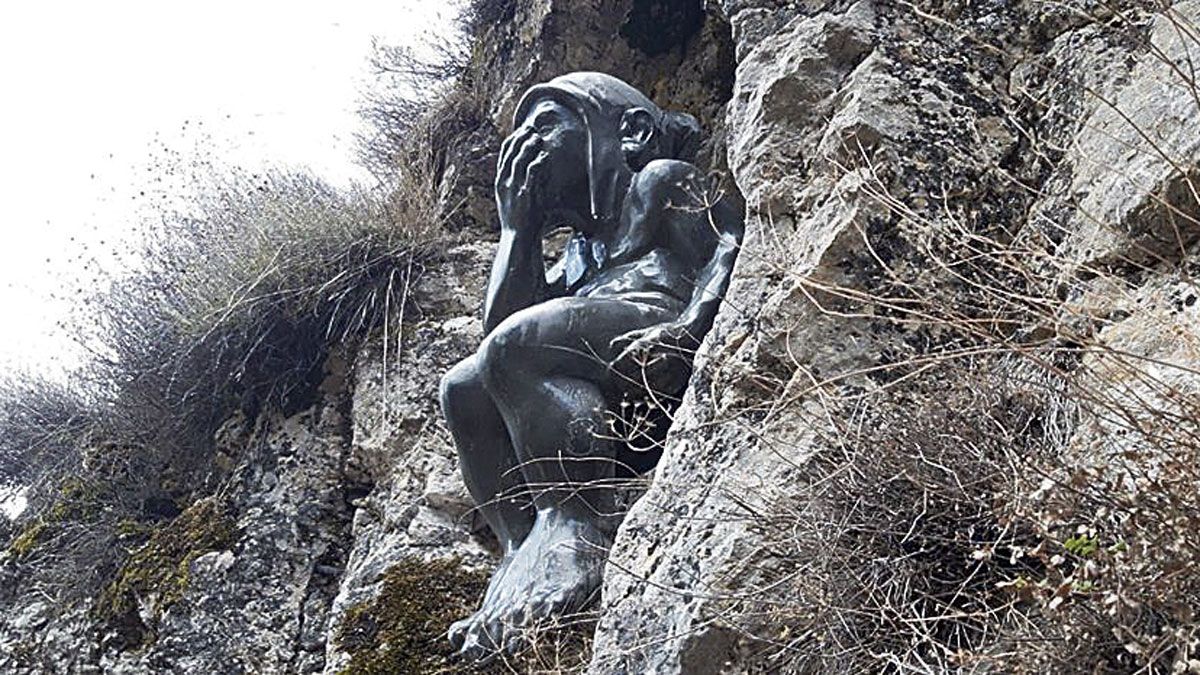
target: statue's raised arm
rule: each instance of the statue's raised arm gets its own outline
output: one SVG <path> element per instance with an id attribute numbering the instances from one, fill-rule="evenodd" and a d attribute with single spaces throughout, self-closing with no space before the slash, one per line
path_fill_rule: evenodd
<path id="1" fill-rule="evenodd" d="M 492 270 L 485 301 L 484 318 L 485 331 L 489 332 L 501 321 L 513 313 L 549 298 L 549 290 L 543 262 L 542 229 L 546 213 L 539 199 L 545 188 L 540 174 L 549 150 L 543 135 L 534 133 L 534 127 L 527 125 L 516 130 L 504 141 L 499 157 L 495 182 L 495 192 L 500 223 L 501 237 Z"/>
<path id="2" fill-rule="evenodd" d="M 616 260 L 637 257 L 640 251 L 660 246 L 671 250 L 692 268 L 692 272 L 685 275 L 691 285 L 691 295 L 683 311 L 669 322 L 631 331 L 615 338 L 611 346 L 622 349 L 615 362 L 634 360 L 643 363 L 659 354 L 690 357 L 711 326 L 728 287 L 735 260 L 740 249 L 744 229 L 741 216 L 715 186 L 709 184 L 694 166 L 684 162 L 659 160 L 644 168 L 639 174 L 633 190 L 641 194 L 631 198 L 630 228 L 641 234 L 624 239 L 626 248 L 613 253 Z"/>
<path id="3" fill-rule="evenodd" d="M 615 529 L 623 516 L 614 498 L 613 477 L 646 464 L 608 426 L 632 380 L 618 366 L 631 352 L 668 346 L 677 350 L 675 362 L 690 368 L 690 352 L 710 328 L 727 285 L 742 236 L 741 213 L 707 190 L 702 173 L 692 164 L 701 130 L 689 115 L 664 111 L 627 83 L 602 73 L 573 73 L 531 88 L 516 107 L 513 131 L 501 147 L 495 187 L 502 234 L 485 301 L 485 337 L 477 351 L 444 375 L 440 392 L 443 411 L 457 448 L 465 482 L 505 554 L 491 581 L 479 612 L 452 627 L 450 637 L 470 659 L 515 646 L 522 625 L 581 608 L 596 592 Z M 574 230 L 560 263 L 547 272 L 543 259 L 543 234 L 564 225 Z M 682 385 L 678 378 L 657 380 L 644 374 L 637 382 L 676 394 Z"/>

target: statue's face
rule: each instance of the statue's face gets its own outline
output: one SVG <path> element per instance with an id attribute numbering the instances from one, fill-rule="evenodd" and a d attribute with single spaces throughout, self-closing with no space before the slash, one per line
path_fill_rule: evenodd
<path id="1" fill-rule="evenodd" d="M 541 190 L 548 207 L 555 210 L 571 211 L 586 214 L 590 209 L 590 201 L 588 175 L 588 136 L 583 121 L 575 111 L 553 100 L 547 99 L 539 102 L 530 109 L 523 122 L 514 130 L 513 135 L 533 134 L 541 137 L 546 166 L 541 172 L 542 184 L 536 188 Z"/>
<path id="2" fill-rule="evenodd" d="M 545 148 L 559 154 L 573 155 L 586 160 L 586 149 L 587 135 L 583 123 L 576 112 L 554 100 L 546 99 L 534 105 L 526 116 L 524 121 L 513 133 L 531 132 L 541 137 Z"/>

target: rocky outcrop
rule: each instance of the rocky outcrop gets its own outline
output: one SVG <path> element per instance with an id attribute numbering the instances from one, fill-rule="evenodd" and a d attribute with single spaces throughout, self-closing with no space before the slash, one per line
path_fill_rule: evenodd
<path id="1" fill-rule="evenodd" d="M 351 658 L 344 643 L 336 639 L 347 616 L 378 598 L 387 570 L 403 560 L 451 560 L 467 570 L 489 570 L 495 563 L 495 551 L 486 548 L 487 530 L 473 513 L 473 504 L 459 476 L 454 447 L 439 413 L 436 394 L 440 375 L 476 348 L 483 333 L 476 306 L 482 299 L 484 276 L 490 262 L 490 246 L 469 246 L 458 250 L 452 273 L 443 270 L 425 281 L 426 295 L 450 303 L 430 319 L 401 327 L 402 333 L 375 342 L 357 355 L 353 404 L 353 435 L 348 468 L 366 495 L 354 501 L 355 511 L 350 537 L 353 544 L 331 613 L 324 672 L 339 673 Z"/>
<path id="2" fill-rule="evenodd" d="M 1003 669 L 1130 668 L 1153 638 L 1118 635 L 1118 645 L 1068 626 L 1040 627 L 1062 645 L 1089 644 L 1086 666 L 1027 650 L 1020 658 L 999 645 L 1020 631 L 971 638 L 947 637 L 918 606 L 942 603 L 948 612 L 1004 613 L 1002 599 L 960 602 L 976 574 L 994 586 L 1042 575 L 1066 581 L 1057 604 L 1081 583 L 1118 583 L 1095 568 L 1052 574 L 1062 560 L 1012 562 L 1012 569 L 953 570 L 964 561 L 987 559 L 1006 537 L 1010 507 L 1047 526 L 1040 534 L 1070 542 L 1073 530 L 1119 539 L 1119 526 L 1099 535 L 1077 500 L 1069 514 L 1024 513 L 1016 502 L 1043 499 L 1047 486 L 1076 484 L 1078 467 L 1093 467 L 1086 481 L 1139 484 L 1125 509 L 1154 490 L 1141 472 L 1178 463 L 1179 434 L 1161 430 L 1161 415 L 1183 420 L 1194 401 L 1193 299 L 1187 269 L 1194 253 L 1196 138 L 1200 116 L 1185 63 L 1194 50 L 1196 7 L 1184 1 L 1151 15 L 1133 7 L 1095 11 L 1022 3 L 947 7 L 928 2 L 902 7 L 865 1 L 786 10 L 755 2 L 723 3 L 737 41 L 738 69 L 725 123 L 731 171 L 748 204 L 750 230 L 725 307 L 697 360 L 699 366 L 650 489 L 622 526 L 606 580 L 591 672 L 740 672 L 746 668 L 814 670 L 951 669 L 992 662 Z M 915 477 L 887 475 L 841 487 L 839 472 L 871 473 L 899 429 L 905 475 L 936 459 L 955 480 L 976 470 L 969 436 L 944 457 L 915 421 L 954 405 L 955 380 L 968 379 L 988 354 L 1020 355 L 993 366 L 1005 386 L 1028 374 L 1023 357 L 1070 381 L 1068 398 L 1038 403 L 1038 431 L 1009 446 L 1015 471 L 1050 471 L 1051 478 L 1010 483 L 1011 494 L 973 497 L 996 512 L 968 526 L 997 530 L 976 539 L 959 532 L 952 543 L 920 542 L 937 491 L 925 483 L 923 507 L 904 503 Z M 963 576 L 943 598 L 936 579 L 904 568 L 939 548 L 941 577 Z M 904 414 L 881 433 L 861 434 L 853 425 L 881 423 L 873 410 L 900 396 Z M 863 509 L 882 508 L 900 516 L 894 532 Z M 1191 547 L 1175 546 L 1163 558 L 1191 559 Z M 978 265 L 969 256 L 1008 258 L 1004 263 Z M 1122 450 L 1137 466 L 1112 469 Z M 870 494 L 886 485 L 897 492 L 876 501 Z M 1037 435 L 1037 451 L 1012 449 Z M 783 539 L 763 526 L 795 531 Z"/>
<path id="3" fill-rule="evenodd" d="M 345 618 L 376 600 L 391 568 L 407 561 L 451 561 L 470 570 L 493 565 L 484 536 L 472 538 L 471 502 L 457 474 L 453 448 L 436 412 L 436 388 L 440 373 L 472 350 L 481 337 L 477 310 L 490 257 L 489 245 L 469 244 L 452 250 L 422 277 L 415 318 L 393 317 L 396 333 L 386 331 L 354 353 L 337 352 L 329 358 L 317 405 L 289 418 L 267 413 L 254 420 L 234 416 L 216 435 L 218 461 L 233 468 L 220 493 L 196 503 L 139 547 L 92 604 L 55 617 L 58 607 L 32 591 L 15 598 L 2 622 L 0 664 L 11 672 L 280 672 L 297 673 L 342 672 L 358 643 L 340 639 Z"/>

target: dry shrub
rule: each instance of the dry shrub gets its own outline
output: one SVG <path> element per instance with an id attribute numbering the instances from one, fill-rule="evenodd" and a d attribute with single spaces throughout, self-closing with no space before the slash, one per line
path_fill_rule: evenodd
<path id="1" fill-rule="evenodd" d="M 367 131 L 358 135 L 358 155 L 361 163 L 382 181 L 391 182 L 396 176 L 396 166 L 404 166 L 408 155 L 417 149 L 411 141 L 414 129 L 439 125 L 443 109 L 451 109 L 445 99 L 455 96 L 456 81 L 465 68 L 467 54 L 464 41 L 456 40 L 451 42 L 429 41 L 421 45 L 393 45 L 373 41 L 370 60 L 374 85 L 364 93 L 359 112 L 367 127 Z M 441 151 L 441 146 L 430 144 L 425 151 Z"/>
<path id="2" fill-rule="evenodd" d="M 795 423 L 816 435 L 812 446 L 777 448 L 782 456 L 798 458 L 793 482 L 749 499 L 735 494 L 762 545 L 743 570 L 744 577 L 715 610 L 721 624 L 742 635 L 748 661 L 765 672 L 1178 672 L 1198 664 L 1196 611 L 1200 603 L 1200 442 L 1200 402 L 1193 364 L 1113 346 L 1110 330 L 1129 316 L 1089 317 L 1088 331 L 1057 294 L 1063 265 L 1044 250 L 1039 256 L 1003 237 L 945 227 L 947 242 L 931 236 L 909 253 L 925 262 L 907 268 L 953 270 L 955 281 L 908 276 L 880 265 L 878 294 L 804 278 L 814 301 L 843 318 L 870 316 L 883 334 L 895 330 L 882 364 L 864 380 L 861 373 L 831 373 L 810 391 L 811 406 L 780 398 L 735 412 L 723 422 L 761 429 L 777 412 L 799 417 Z M 1157 265 L 1139 270 L 1147 278 L 1187 279 L 1191 263 L 1170 268 Z M 1087 270 L 1086 280 L 1127 284 L 1129 270 Z M 1159 319 L 1147 312 L 1145 340 L 1154 342 Z M 1190 295 L 1184 290 L 1167 316 L 1181 315 Z M 1193 259 L 1194 245 L 1178 258 Z"/>
<path id="3" fill-rule="evenodd" d="M 364 338 L 414 294 L 423 264 L 437 255 L 445 240 L 434 212 L 396 206 L 379 195 L 359 190 L 337 190 L 309 176 L 294 174 L 233 174 L 211 178 L 193 199 L 190 213 L 146 225 L 139 234 L 138 266 L 100 285 L 85 302 L 77 328 L 79 340 L 93 350 L 93 359 L 74 376 L 82 391 L 65 392 L 28 380 L 8 389 L 7 426 L 14 431 L 5 441 L 24 470 L 17 480 L 30 486 L 30 508 L 25 527 L 35 527 L 64 500 L 64 484 L 85 483 L 92 506 L 73 528 L 56 515 L 54 528 L 40 530 L 38 548 L 57 563 L 41 565 L 38 577 L 76 579 L 109 570 L 124 551 L 118 531 L 120 521 L 151 522 L 174 515 L 189 502 L 215 488 L 224 475 L 212 464 L 213 434 L 223 421 L 239 409 L 253 417 L 261 408 L 293 413 L 313 403 L 330 346 Z M 60 590 L 77 593 L 88 588 L 69 584 Z"/>
<path id="4" fill-rule="evenodd" d="M 73 457 L 77 442 L 95 417 L 83 392 L 62 381 L 29 372 L 9 373 L 0 383 L 0 499 L 6 498 L 4 488 L 25 485 L 38 473 L 40 467 L 57 466 Z"/>
<path id="5" fill-rule="evenodd" d="M 1014 595 L 998 584 L 1044 575 L 1043 562 L 1027 553 L 1039 540 L 1030 523 L 1017 519 L 1030 457 L 1054 457 L 1073 418 L 1072 402 L 1061 395 L 1060 385 L 1031 373 L 1023 380 L 1012 376 L 1021 366 L 1001 357 L 946 362 L 899 387 L 868 396 L 848 396 L 834 405 L 801 419 L 825 435 L 822 448 L 798 470 L 799 484 L 779 486 L 776 492 L 742 504 L 762 545 L 747 566 L 754 583 L 723 604 L 720 614 L 751 639 L 747 660 L 767 672 L 864 672 L 891 669 L 931 672 L 973 666 L 974 653 L 1016 619 Z"/>
<path id="6" fill-rule="evenodd" d="M 87 338 L 97 345 L 97 377 L 112 389 L 106 405 L 120 417 L 106 426 L 118 437 L 198 454 L 211 443 L 211 432 L 236 409 L 252 414 L 266 406 L 289 412 L 308 406 L 322 375 L 322 365 L 329 345 L 358 338 L 380 325 L 388 310 L 399 307 L 423 263 L 437 251 L 441 238 L 436 213 L 420 212 L 424 202 L 387 200 L 358 189 L 336 190 L 314 178 L 295 174 L 234 175 L 212 179 L 197 197 L 195 215 L 145 226 L 141 234 L 141 267 L 117 279 L 88 302 L 96 320 Z"/>
<path id="7" fill-rule="evenodd" d="M 370 58 L 372 84 L 363 94 L 358 112 L 368 128 L 357 136 L 359 161 L 384 185 L 394 186 L 408 168 L 415 165 L 429 167 L 438 183 L 442 179 L 447 157 L 455 153 L 459 145 L 481 129 L 490 129 L 492 124 L 488 109 L 490 95 L 495 83 L 488 81 L 488 74 L 471 67 L 471 52 L 476 32 L 472 27 L 474 21 L 484 21 L 489 12 L 486 7 L 475 9 L 476 3 L 468 3 L 457 19 L 458 30 L 448 35 L 427 35 L 413 44 L 395 45 L 374 41 Z M 440 194 L 436 189 L 424 197 Z"/>
<path id="8" fill-rule="evenodd" d="M 1000 234 L 924 222 L 910 211 L 898 216 L 926 236 L 907 253 L 921 262 L 905 269 L 949 271 L 946 276 L 901 273 L 874 258 L 880 284 L 871 294 L 805 278 L 813 301 L 842 316 L 871 317 L 897 331 L 869 387 L 852 384 L 848 374 L 828 373 L 814 410 L 799 413 L 819 438 L 816 451 L 799 469 L 802 480 L 760 500 L 773 508 L 746 507 L 764 544 L 755 564 L 755 587 L 730 599 L 727 611 L 750 641 L 753 658 L 766 669 L 816 673 L 833 671 L 1178 672 L 1196 663 L 1196 610 L 1200 602 L 1200 540 L 1193 536 L 1200 524 L 1200 415 L 1193 362 L 1137 353 L 1136 345 L 1113 346 L 1112 330 L 1130 315 L 1084 316 L 1058 295 L 1068 261 Z M 1085 269 L 1073 283 L 1154 293 L 1150 278 L 1190 288 L 1191 262 L 1166 266 L 1158 260 L 1147 266 Z M 1153 345 L 1157 330 L 1177 331 L 1146 303 L 1144 340 Z M 1167 316 L 1181 315 L 1188 302 L 1184 290 Z M 1191 244 L 1176 260 L 1192 260 L 1197 250 Z M 864 230 L 863 239 L 872 248 L 880 236 Z"/>

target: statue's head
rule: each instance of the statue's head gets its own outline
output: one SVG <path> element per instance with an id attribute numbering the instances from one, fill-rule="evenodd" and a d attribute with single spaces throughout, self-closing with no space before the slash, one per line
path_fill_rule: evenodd
<path id="1" fill-rule="evenodd" d="M 698 123 L 690 115 L 662 110 L 634 87 L 615 77 L 597 72 L 575 72 L 529 88 L 518 104 L 514 116 L 514 129 L 532 124 L 547 140 L 547 146 L 559 157 L 550 179 L 560 183 L 560 190 L 572 182 L 586 182 L 591 219 L 601 223 L 613 223 L 618 216 L 626 177 L 656 159 L 695 160 L 701 133 Z"/>

